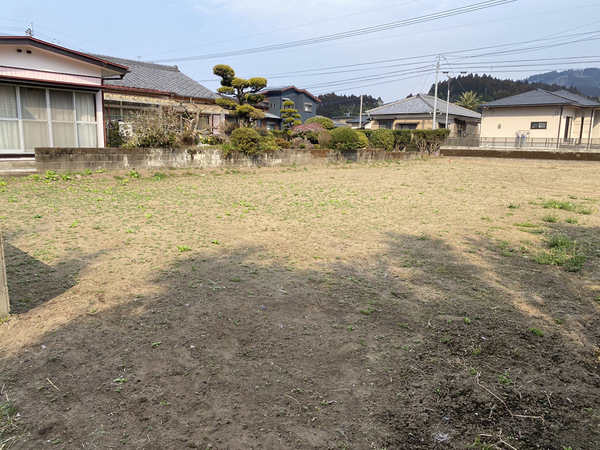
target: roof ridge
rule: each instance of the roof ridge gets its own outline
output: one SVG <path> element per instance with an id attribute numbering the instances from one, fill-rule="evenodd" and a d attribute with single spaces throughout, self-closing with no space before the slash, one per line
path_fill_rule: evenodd
<path id="1" fill-rule="evenodd" d="M 179 72 L 178 66 L 174 65 L 174 66 L 155 63 L 153 62 L 143 61 L 124 58 L 117 57 L 113 56 L 96 54 L 91 54 L 93 56 L 115 62 L 118 61 L 126 65 L 133 65 L 151 67 L 155 67 L 160 68 L 164 70 L 166 69 Z"/>

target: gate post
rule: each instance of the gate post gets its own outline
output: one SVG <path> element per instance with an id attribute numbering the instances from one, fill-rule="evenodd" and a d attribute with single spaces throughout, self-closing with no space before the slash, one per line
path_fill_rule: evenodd
<path id="1" fill-rule="evenodd" d="M 9 300 L 7 283 L 5 263 L 3 244 L 1 231 L 0 233 L 0 319 L 9 317 Z"/>

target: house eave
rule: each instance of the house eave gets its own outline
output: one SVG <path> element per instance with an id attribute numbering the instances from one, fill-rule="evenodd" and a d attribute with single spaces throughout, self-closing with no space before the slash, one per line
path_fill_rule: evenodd
<path id="1" fill-rule="evenodd" d="M 62 47 L 27 36 L 0 36 L 0 45 L 25 45 L 51 52 L 103 68 L 113 73 L 109 76 L 119 75 L 123 76 L 129 71 L 128 67 L 114 63 L 79 52 Z"/>

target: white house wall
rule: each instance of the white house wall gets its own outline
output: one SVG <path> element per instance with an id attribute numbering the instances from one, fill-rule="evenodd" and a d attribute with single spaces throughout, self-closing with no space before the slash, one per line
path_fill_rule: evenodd
<path id="1" fill-rule="evenodd" d="M 8 84 L 12 86 L 39 88 L 46 90 L 53 89 L 74 92 L 82 92 L 94 95 L 95 101 L 95 121 L 96 131 L 94 135 L 96 139 L 95 146 L 105 146 L 103 107 L 101 90 L 102 80 L 102 67 L 29 45 L 0 45 L 0 84 Z M 20 148 L 7 148 L 7 144 L 0 141 L 0 154 L 24 153 L 30 153 L 34 150 L 27 147 L 20 106 L 18 118 L 0 118 L 0 120 L 18 120 L 20 137 Z M 91 141 L 87 139 L 88 144 L 83 143 L 85 139 L 77 137 L 80 147 L 88 145 Z M 48 109 L 47 127 L 52 127 L 52 120 Z M 48 133 L 51 147 L 54 140 L 51 129 Z"/>
<path id="2" fill-rule="evenodd" d="M 28 45 L 2 45 L 0 49 L 0 76 L 62 83 L 88 85 L 101 85 L 101 68 L 64 56 Z"/>
<path id="3" fill-rule="evenodd" d="M 588 139 L 590 135 L 590 126 L 594 110 L 573 107 L 557 106 L 548 106 L 546 107 L 527 107 L 485 108 L 482 113 L 481 128 L 481 138 L 502 138 L 513 137 L 518 134 L 527 133 L 531 139 L 563 139 L 568 116 L 572 118 L 571 129 L 568 138 L 573 139 Z M 600 131 L 600 122 L 596 112 L 594 119 L 591 138 L 598 138 Z M 546 129 L 531 129 L 531 122 L 546 122 Z"/>

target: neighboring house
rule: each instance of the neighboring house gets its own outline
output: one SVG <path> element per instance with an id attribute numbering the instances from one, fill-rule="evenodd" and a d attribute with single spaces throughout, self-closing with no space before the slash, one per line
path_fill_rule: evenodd
<path id="1" fill-rule="evenodd" d="M 281 129 L 281 125 L 282 121 L 280 115 L 276 115 L 266 111 L 264 111 L 265 117 L 264 119 L 260 119 L 258 125 L 259 127 L 264 128 L 268 130 L 277 130 Z"/>
<path id="2" fill-rule="evenodd" d="M 356 129 L 360 128 L 361 129 L 371 129 L 371 119 L 368 115 L 364 114 L 360 122 L 358 116 L 341 116 L 333 117 L 334 124 L 337 123 L 336 127 L 342 126 L 346 127 L 350 127 Z"/>
<path id="3" fill-rule="evenodd" d="M 481 136 L 482 143 L 491 142 L 499 142 L 505 138 L 510 145 L 524 146 L 576 144 L 590 145 L 592 140 L 600 138 L 600 103 L 563 90 L 554 92 L 538 89 L 487 103 L 482 105 L 482 113 Z"/>
<path id="4" fill-rule="evenodd" d="M 30 37 L 20 37 L 0 36 L 0 154 L 33 154 L 36 147 L 96 147 L 104 145 L 104 121 L 102 103 L 103 82 L 108 79 L 118 79 L 127 73 L 127 66 L 71 50 Z"/>
<path id="5" fill-rule="evenodd" d="M 357 129 L 371 129 L 371 119 L 368 115 L 364 115 L 361 117 L 357 116 L 355 117 L 351 117 L 346 120 L 345 123 L 351 127 Z"/>
<path id="6" fill-rule="evenodd" d="M 226 119 L 226 112 L 214 102 L 218 96 L 179 71 L 176 66 L 167 66 L 106 56 L 91 55 L 71 50 L 30 37 L 14 37 L 0 36 L 0 154 L 33 154 L 36 147 L 104 147 L 106 143 L 106 127 L 110 121 L 124 121 L 138 111 L 172 105 L 176 111 L 198 114 L 199 129 L 207 133 L 214 133 Z"/>
<path id="7" fill-rule="evenodd" d="M 280 118 L 280 111 L 284 108 L 282 103 L 286 100 L 291 100 L 294 104 L 293 108 L 298 110 L 302 123 L 311 118 L 316 116 L 317 104 L 321 102 L 318 98 L 306 90 L 297 88 L 294 86 L 283 86 L 279 87 L 268 87 L 259 93 L 265 96 L 264 104 L 268 109 L 269 113 Z"/>
<path id="8" fill-rule="evenodd" d="M 418 95 L 388 104 L 366 111 L 371 118 L 371 129 L 385 128 L 390 129 L 433 129 L 433 115 L 435 100 L 433 96 L 418 94 Z M 476 112 L 447 102 L 438 98 L 436 108 L 436 116 L 437 128 L 446 128 L 446 111 L 451 136 L 478 136 L 481 115 Z"/>
<path id="9" fill-rule="evenodd" d="M 225 120 L 226 111 L 216 104 L 217 95 L 200 84 L 179 71 L 177 67 L 144 62 L 107 56 L 97 56 L 127 67 L 130 71 L 121 79 L 110 79 L 105 81 L 104 106 L 105 115 L 109 121 L 125 121 L 134 114 L 145 109 L 169 106 L 177 110 L 199 115 L 199 130 L 206 134 L 211 134 L 218 131 L 220 126 Z"/>

